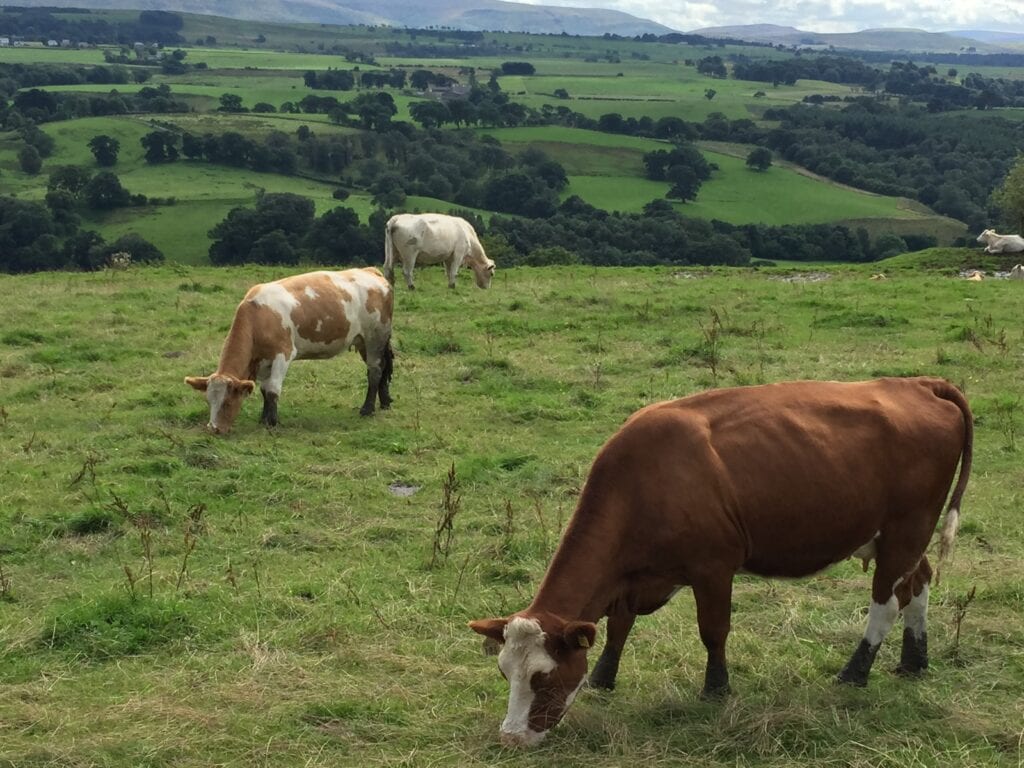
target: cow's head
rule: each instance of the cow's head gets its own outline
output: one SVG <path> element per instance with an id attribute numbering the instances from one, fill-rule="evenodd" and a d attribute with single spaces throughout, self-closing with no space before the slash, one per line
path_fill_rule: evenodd
<path id="1" fill-rule="evenodd" d="M 253 392 L 256 383 L 250 380 L 240 380 L 228 374 L 214 374 L 207 377 L 186 377 L 184 382 L 197 390 L 205 393 L 210 409 L 209 429 L 218 434 L 226 434 L 230 431 L 239 412 L 244 398 Z"/>
<path id="2" fill-rule="evenodd" d="M 504 618 L 473 621 L 469 625 L 473 630 L 500 645 L 498 668 L 510 684 L 508 711 L 500 729 L 500 739 L 506 746 L 535 746 L 560 721 L 584 682 L 587 669 L 587 650 L 593 645 L 597 626 L 591 622 L 567 621 L 551 614 L 521 615 Z"/>
<path id="3" fill-rule="evenodd" d="M 495 262 L 486 256 L 483 256 L 479 259 L 473 261 L 470 265 L 474 273 L 476 283 L 479 288 L 486 289 L 490 286 L 496 267 Z"/>
<path id="4" fill-rule="evenodd" d="M 986 229 L 978 236 L 976 242 L 981 243 L 987 243 L 990 238 L 995 234 L 994 230 Z"/>

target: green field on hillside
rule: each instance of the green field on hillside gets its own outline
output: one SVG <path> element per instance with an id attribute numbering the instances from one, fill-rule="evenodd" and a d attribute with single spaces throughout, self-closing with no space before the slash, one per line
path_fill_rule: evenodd
<path id="1" fill-rule="evenodd" d="M 788 166 L 773 167 L 764 172 L 755 172 L 746 167 L 744 158 L 713 151 L 704 151 L 706 159 L 718 166 L 711 179 L 702 185 L 697 200 L 685 204 L 676 203 L 677 210 L 686 215 L 735 223 L 821 223 L 849 219 L 903 219 L 920 221 L 937 217 L 902 199 L 867 193 L 804 174 Z M 643 153 L 672 147 L 667 142 L 554 126 L 506 129 L 481 129 L 484 134 L 495 136 L 510 148 L 523 149 L 529 146 L 541 148 L 565 167 L 570 176 L 570 185 L 563 196 L 577 195 L 596 207 L 627 212 L 639 212 L 651 199 L 663 198 L 670 184 L 644 178 Z"/>
<path id="2" fill-rule="evenodd" d="M 873 282 L 870 267 L 805 269 L 499 269 L 489 292 L 476 289 L 466 274 L 450 292 L 438 267 L 419 270 L 415 295 L 399 288 L 396 296 L 394 408 L 368 419 L 357 416 L 366 377 L 358 355 L 294 365 L 283 387 L 280 428 L 258 426 L 259 402 L 248 402 L 229 438 L 205 434 L 206 404 L 181 379 L 212 371 L 235 306 L 251 283 L 282 276 L 281 270 L 172 267 L 0 278 L 0 291 L 18 299 L 0 304 L 0 686 L 0 765 L 28 766 L 479 766 L 622 765 L 775 766 L 1011 766 L 1020 763 L 1024 640 L 1024 465 L 1021 461 L 1019 283 L 970 282 L 908 268 Z M 705 657 L 687 588 L 656 614 L 640 618 L 627 645 L 615 693 L 583 690 L 562 724 L 534 752 L 508 752 L 497 741 L 509 688 L 465 622 L 526 606 L 566 525 L 595 452 L 633 410 L 651 402 L 721 386 L 806 378 L 849 380 L 903 374 L 938 374 L 964 386 L 976 416 L 973 470 L 954 554 L 932 594 L 929 633 L 932 667 L 920 680 L 898 678 L 899 624 L 884 643 L 867 689 L 840 688 L 832 681 L 864 630 L 871 580 L 852 559 L 797 582 L 737 577 L 729 649 L 734 694 L 720 703 L 699 700 Z M 447 552 L 430 565 L 446 474 L 454 467 L 458 501 Z"/>

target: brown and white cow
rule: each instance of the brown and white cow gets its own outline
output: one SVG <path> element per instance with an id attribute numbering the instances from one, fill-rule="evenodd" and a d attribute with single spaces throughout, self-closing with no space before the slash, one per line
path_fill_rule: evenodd
<path id="1" fill-rule="evenodd" d="M 401 214 L 391 217 L 386 225 L 384 271 L 389 281 L 393 283 L 396 260 L 401 262 L 408 289 L 414 290 L 413 271 L 417 263 L 424 265 L 444 263 L 449 287 L 455 289 L 457 273 L 464 264 L 473 270 L 476 283 L 479 288 L 489 288 L 496 264 L 486 254 L 473 227 L 463 218 L 441 214 L 425 214 Z"/>
<path id="2" fill-rule="evenodd" d="M 233 323 L 223 346 L 217 371 L 210 376 L 185 378 L 186 383 L 205 394 L 210 406 L 209 428 L 218 433 L 229 433 L 245 398 L 258 382 L 263 395 L 263 410 L 260 421 L 270 427 L 278 424 L 278 400 L 289 365 L 296 359 L 328 359 L 355 346 L 367 365 L 368 388 L 360 414 L 372 415 L 377 397 L 383 410 L 390 406 L 389 386 L 393 368 L 393 352 L 390 344 L 393 303 L 393 288 L 377 268 L 319 271 L 252 286 L 236 310 Z"/>
<path id="3" fill-rule="evenodd" d="M 848 383 L 806 381 L 712 391 L 647 407 L 634 414 L 597 454 L 574 514 L 531 605 L 508 617 L 469 622 L 471 629 L 502 645 L 497 664 L 510 684 L 510 699 L 500 738 L 508 745 L 535 745 L 561 718 L 583 684 L 598 619 L 607 615 L 607 642 L 589 680 L 593 686 L 613 689 L 623 646 L 637 616 L 658 610 L 684 585 L 693 588 L 700 637 L 708 652 L 703 693 L 711 697 L 729 692 L 725 647 L 730 625 L 732 579 L 740 571 L 775 577 L 805 577 L 853 555 L 876 561 L 866 633 L 838 678 L 845 683 L 865 685 L 878 648 L 902 610 L 905 627 L 899 672 L 914 674 L 927 668 L 926 614 L 931 570 L 925 553 L 960 463 L 960 474 L 947 508 L 939 562 L 952 543 L 972 458 L 973 420 L 961 391 L 942 379 L 910 378 Z"/>

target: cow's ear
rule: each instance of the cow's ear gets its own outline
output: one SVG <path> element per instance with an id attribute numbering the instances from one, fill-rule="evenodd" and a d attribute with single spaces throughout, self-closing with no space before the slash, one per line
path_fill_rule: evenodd
<path id="1" fill-rule="evenodd" d="M 500 644 L 504 642 L 504 630 L 509 621 L 504 618 L 495 618 L 493 619 L 487 619 L 471 621 L 467 624 L 473 631 L 487 638 Z"/>
<path id="2" fill-rule="evenodd" d="M 185 383 L 197 390 L 205 392 L 208 386 L 209 377 L 185 377 Z"/>
<path id="3" fill-rule="evenodd" d="M 573 649 L 588 649 L 593 646 L 596 636 L 596 624 L 589 622 L 575 621 L 567 622 L 563 630 L 563 639 L 568 648 Z"/>
<path id="4" fill-rule="evenodd" d="M 233 383 L 232 388 L 240 392 L 245 396 L 250 395 L 254 390 L 255 386 L 255 382 L 251 380 L 244 380 Z"/>

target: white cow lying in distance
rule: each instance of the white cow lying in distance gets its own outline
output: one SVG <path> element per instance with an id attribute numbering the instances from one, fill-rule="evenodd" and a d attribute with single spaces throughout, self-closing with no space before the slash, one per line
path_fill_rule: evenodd
<path id="1" fill-rule="evenodd" d="M 386 225 L 384 273 L 393 285 L 396 256 L 400 259 L 408 289 L 414 290 L 413 271 L 417 262 L 426 265 L 444 263 L 450 289 L 454 287 L 459 268 L 464 264 L 473 270 L 476 283 L 480 288 L 488 288 L 495 270 L 495 263 L 487 257 L 474 229 L 467 221 L 459 217 L 440 214 L 401 214 L 391 217 Z"/>
<path id="2" fill-rule="evenodd" d="M 393 369 L 393 352 L 390 344 L 394 290 L 376 267 L 341 271 L 318 271 L 253 286 L 236 309 L 233 323 L 223 346 L 217 371 L 210 376 L 187 377 L 184 382 L 205 395 L 210 407 L 209 429 L 218 434 L 229 433 L 246 396 L 252 393 L 258 381 L 263 397 L 263 410 L 260 421 L 270 427 L 278 424 L 278 400 L 287 370 L 295 359 L 328 359 L 354 347 L 362 355 L 367 367 L 367 392 L 360 414 L 372 415 L 378 397 L 383 410 L 391 405 L 389 386 Z"/>
<path id="3" fill-rule="evenodd" d="M 977 237 L 977 242 L 986 244 L 984 251 L 988 253 L 1011 253 L 1024 252 L 1024 238 L 1019 235 L 1000 235 L 991 229 L 986 229 Z"/>
<path id="4" fill-rule="evenodd" d="M 1018 264 L 1011 269 L 1009 276 L 1009 280 L 1019 280 L 1024 281 L 1024 265 Z"/>

